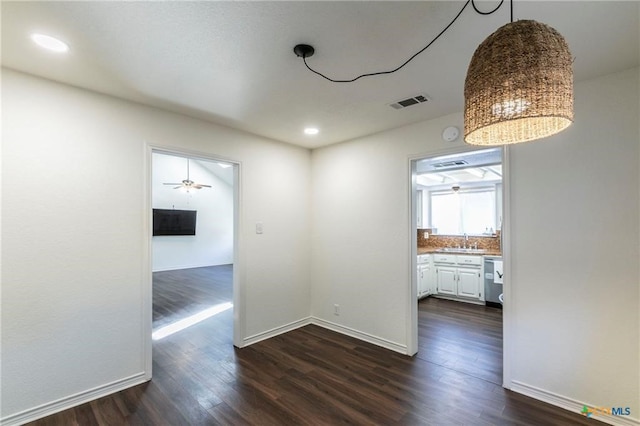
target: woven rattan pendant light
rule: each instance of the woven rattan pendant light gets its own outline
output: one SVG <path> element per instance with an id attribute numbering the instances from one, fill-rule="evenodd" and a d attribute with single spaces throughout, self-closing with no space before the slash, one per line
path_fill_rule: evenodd
<path id="1" fill-rule="evenodd" d="M 573 122 L 573 83 L 572 58 L 565 40 L 556 30 L 547 25 L 531 20 L 521 20 L 505 25 L 489 36 L 476 50 L 469 65 L 465 83 L 464 140 L 470 145 L 502 145 L 534 140 L 559 133 Z"/>

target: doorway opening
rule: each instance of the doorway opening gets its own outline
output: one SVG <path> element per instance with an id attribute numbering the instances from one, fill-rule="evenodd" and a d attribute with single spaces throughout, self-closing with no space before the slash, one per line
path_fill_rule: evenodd
<path id="1" fill-rule="evenodd" d="M 503 294 L 504 279 L 503 256 L 504 187 L 503 174 L 504 153 L 502 148 L 459 151 L 412 160 L 412 251 L 415 262 L 413 269 L 417 302 L 416 317 L 417 339 L 415 346 L 418 357 L 474 377 L 500 385 L 505 383 L 504 341 Z"/>
<path id="2" fill-rule="evenodd" d="M 204 351 L 210 357 L 220 357 L 221 362 L 230 355 L 239 336 L 237 323 L 240 316 L 238 301 L 238 280 L 234 272 L 237 268 L 238 238 L 238 187 L 239 163 L 198 154 L 152 148 L 150 152 L 150 177 L 149 181 L 151 213 L 149 252 L 151 273 L 148 305 L 151 312 L 148 361 L 149 379 L 151 368 L 171 370 L 177 360 L 188 361 L 189 353 L 200 357 Z"/>

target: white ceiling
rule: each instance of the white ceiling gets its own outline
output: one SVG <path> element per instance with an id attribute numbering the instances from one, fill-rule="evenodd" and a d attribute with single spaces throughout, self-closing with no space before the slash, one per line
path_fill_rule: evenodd
<path id="1" fill-rule="evenodd" d="M 417 180 L 418 188 L 425 188 L 430 190 L 439 189 L 450 190 L 453 185 L 457 185 L 463 190 L 472 187 L 491 185 L 502 182 L 502 166 L 499 164 L 493 166 L 466 168 L 437 173 L 428 173 L 417 175 Z"/>
<path id="2" fill-rule="evenodd" d="M 509 20 L 508 0 L 493 16 L 478 16 L 469 5 L 455 25 L 429 49 L 396 74 L 363 79 L 351 84 L 328 83 L 307 70 L 291 49 L 300 42 L 314 45 L 317 53 L 307 61 L 313 67 L 336 78 L 350 78 L 361 73 L 393 69 L 425 45 L 456 15 L 465 2 L 429 1 L 403 2 L 210 2 L 153 1 L 141 2 L 14 2 L 2 1 L 2 65 L 46 78 L 205 119 L 274 139 L 312 148 L 342 141 L 463 110 L 463 82 L 472 52 L 485 37 Z M 574 73 L 577 81 L 639 65 L 639 2 L 515 1 L 514 12 L 515 19 L 534 19 L 551 25 L 564 35 L 575 58 Z M 63 56 L 38 49 L 28 37 L 36 31 L 59 37 L 68 43 L 72 50 Z M 394 111 L 388 104 L 419 94 L 428 94 L 430 102 Z M 317 136 L 305 136 L 301 130 L 311 125 L 321 128 Z M 498 1 L 478 1 L 478 8 L 492 9 Z"/>
<path id="3" fill-rule="evenodd" d="M 502 182 L 502 148 L 492 148 L 491 149 L 475 150 L 466 152 L 422 159 L 416 163 L 417 182 L 420 186 L 432 189 L 450 189 L 453 184 L 457 184 L 466 187 Z"/>
<path id="4" fill-rule="evenodd" d="M 158 152 L 154 152 L 154 156 L 163 157 L 180 158 L 184 158 L 184 160 L 178 163 L 184 166 L 184 170 L 180 171 L 169 180 L 179 182 L 187 178 L 187 159 L 189 159 L 191 165 L 195 164 L 213 175 L 227 184 L 231 186 L 233 185 L 233 164 L 222 161 L 218 161 L 200 158 L 194 158 L 183 155 Z M 196 182 L 206 184 L 207 182 Z"/>

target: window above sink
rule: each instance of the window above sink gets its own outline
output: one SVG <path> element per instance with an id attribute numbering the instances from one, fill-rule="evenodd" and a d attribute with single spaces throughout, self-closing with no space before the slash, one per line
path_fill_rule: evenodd
<path id="1" fill-rule="evenodd" d="M 459 236 L 463 235 L 478 236 L 491 236 L 501 229 L 502 215 L 502 153 L 500 148 L 492 148 L 430 158 L 419 161 L 416 166 L 416 180 L 418 192 L 417 202 L 418 228 L 431 228 L 433 234 Z"/>

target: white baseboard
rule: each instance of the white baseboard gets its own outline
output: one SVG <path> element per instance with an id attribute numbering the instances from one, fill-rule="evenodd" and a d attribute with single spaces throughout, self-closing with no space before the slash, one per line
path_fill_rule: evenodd
<path id="1" fill-rule="evenodd" d="M 27 423 L 94 400 L 128 388 L 148 381 L 143 372 L 137 374 L 72 395 L 29 409 L 10 415 L 0 419 L 0 425 L 5 426 L 15 426 Z"/>
<path id="2" fill-rule="evenodd" d="M 311 324 L 311 320 L 309 316 L 305 318 L 301 319 L 272 329 L 247 337 L 243 339 L 243 348 L 250 345 L 276 336 L 296 329 L 307 325 Z"/>
<path id="3" fill-rule="evenodd" d="M 512 381 L 510 389 L 513 391 L 568 410 L 573 412 L 580 413 L 584 406 L 590 407 L 594 407 L 594 405 L 582 402 L 560 395 L 517 381 Z M 591 418 L 616 426 L 640 426 L 640 422 L 637 418 L 633 418 L 629 416 L 617 416 L 600 413 L 594 413 Z"/>
<path id="4" fill-rule="evenodd" d="M 341 325 L 315 317 L 311 317 L 311 324 L 317 325 L 324 328 L 352 337 L 402 354 L 407 356 L 407 346 L 363 332 Z"/>
<path id="5" fill-rule="evenodd" d="M 366 333 L 328 321 L 315 317 L 308 317 L 248 337 L 243 340 L 243 347 L 265 340 L 310 324 L 316 325 L 338 333 L 346 335 L 405 355 L 407 354 L 407 346 L 394 342 Z"/>

